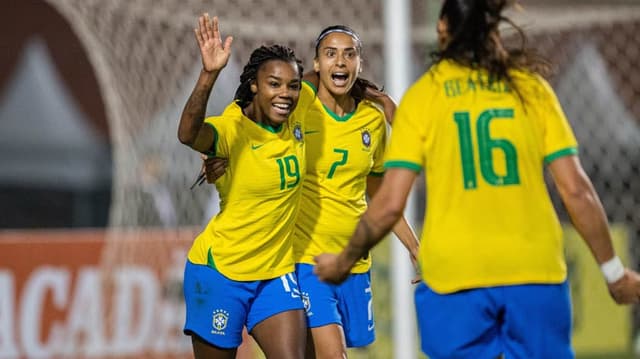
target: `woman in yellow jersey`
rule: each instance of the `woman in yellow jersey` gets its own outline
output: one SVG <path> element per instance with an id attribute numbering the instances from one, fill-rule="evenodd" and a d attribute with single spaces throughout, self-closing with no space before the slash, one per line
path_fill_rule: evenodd
<path id="1" fill-rule="evenodd" d="M 312 88 L 316 97 L 304 115 L 307 168 L 307 175 L 303 183 L 302 198 L 304 206 L 297 217 L 294 238 L 294 251 L 299 284 L 305 304 L 309 330 L 307 358 L 344 358 L 348 347 L 362 347 L 372 343 L 375 338 L 370 272 L 371 258 L 368 253 L 362 256 L 344 284 L 334 285 L 320 282 L 313 272 L 313 258 L 323 252 L 337 253 L 344 248 L 360 217 L 366 209 L 366 195 L 372 196 L 380 185 L 384 171 L 382 162 L 387 140 L 387 127 L 383 110 L 365 98 L 360 81 L 362 44 L 357 33 L 349 27 L 338 25 L 323 29 L 316 40 L 314 64 L 318 91 L 306 81 L 303 85 L 303 89 Z M 417 239 L 403 217 L 395 228 L 398 236 L 410 252 L 416 252 L 418 247 Z M 387 102 L 385 108 L 395 110 L 395 104 Z M 369 87 L 371 98 L 377 92 Z M 383 96 L 375 100 L 383 101 L 389 97 Z"/>
<path id="2" fill-rule="evenodd" d="M 368 254 L 361 259 L 347 282 L 339 286 L 322 283 L 313 273 L 313 257 L 324 252 L 338 252 L 346 245 L 348 236 L 354 230 L 358 220 L 366 208 L 366 195 L 372 196 L 380 185 L 383 172 L 382 161 L 387 139 L 387 132 L 385 120 L 389 120 L 395 110 L 395 102 L 371 83 L 360 78 L 362 45 L 358 34 L 347 26 L 338 25 L 325 28 L 316 39 L 314 70 L 305 76 L 300 97 L 312 102 L 304 113 L 307 172 L 303 182 L 302 199 L 304 206 L 297 217 L 294 238 L 294 252 L 297 264 L 296 271 L 305 306 L 308 321 L 307 358 L 341 358 L 346 356 L 346 347 L 362 347 L 371 343 L 375 337 L 370 280 L 371 259 Z M 400 218 L 394 230 L 415 261 L 419 243 L 405 219 Z M 206 160 L 204 169 L 208 182 L 213 182 L 224 170 L 223 159 Z M 229 164 L 236 159 L 229 158 Z"/>
<path id="3" fill-rule="evenodd" d="M 192 337 L 195 358 L 234 358 L 241 340 L 244 325 L 268 358 L 303 358 L 306 339 L 304 309 L 295 277 L 292 236 L 305 167 L 304 125 L 293 113 L 295 107 L 304 105 L 299 98 L 303 68 L 291 49 L 280 45 L 264 46 L 254 50 L 241 75 L 234 102 L 227 107 L 221 116 L 205 119 L 205 107 L 215 80 L 229 59 L 232 39 L 221 40 L 216 17 L 211 22 L 206 14 L 200 17 L 196 37 L 201 53 L 203 67 L 196 85 L 182 113 L 178 131 L 179 141 L 200 152 L 234 159 L 216 185 L 221 198 L 221 210 L 195 240 L 188 254 L 184 277 L 184 290 L 187 314 L 184 332 Z"/>
<path id="4" fill-rule="evenodd" d="M 327 254 L 316 257 L 316 272 L 324 281 L 341 282 L 360 258 L 382 239 L 401 215 L 411 188 L 421 170 L 425 169 L 428 197 L 419 258 L 423 282 L 416 290 L 415 300 L 423 350 L 431 359 L 446 358 L 574 358 L 571 342 L 571 312 L 560 224 L 547 192 L 543 174 L 545 165 L 550 171 L 574 225 L 583 238 L 601 267 L 611 295 L 617 303 L 637 303 L 640 297 L 640 276 L 623 266 L 613 249 L 606 217 L 600 202 L 578 159 L 576 140 L 551 87 L 540 75 L 546 64 L 524 48 L 508 49 L 500 39 L 499 26 L 504 20 L 503 11 L 508 4 L 507 0 L 447 0 L 443 3 L 438 24 L 439 50 L 434 53 L 434 64 L 406 93 L 397 110 L 389 148 L 385 157 L 386 174 L 382 185 L 345 249 L 339 255 Z"/>

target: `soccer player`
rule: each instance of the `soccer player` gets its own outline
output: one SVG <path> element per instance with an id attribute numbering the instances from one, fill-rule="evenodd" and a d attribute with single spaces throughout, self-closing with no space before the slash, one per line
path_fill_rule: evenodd
<path id="1" fill-rule="evenodd" d="M 428 195 L 419 259 L 423 281 L 416 289 L 415 299 L 422 349 L 431 358 L 541 358 L 574 358 L 571 342 L 571 311 L 561 227 L 546 189 L 543 174 L 545 165 L 549 169 L 574 225 L 585 241 L 602 270 L 611 295 L 617 303 L 637 303 L 640 295 L 640 278 L 637 273 L 623 267 L 612 246 L 607 220 L 600 201 L 579 161 L 576 140 L 552 89 L 540 74 L 546 65 L 524 48 L 506 49 L 498 31 L 507 0 L 447 0 L 443 3 L 437 28 L 440 49 L 434 53 L 434 64 L 406 93 L 397 110 L 389 148 L 385 158 L 386 173 L 383 184 L 361 220 L 347 247 L 338 255 L 324 254 L 316 258 L 316 272 L 321 279 L 331 282 L 343 281 L 353 266 L 388 232 L 401 215 L 411 188 L 420 171 L 425 170 Z"/>
<path id="2" fill-rule="evenodd" d="M 338 253 L 345 247 L 347 240 L 367 206 L 366 195 L 372 196 L 380 185 L 384 171 L 382 162 L 387 140 L 385 114 L 377 105 L 364 98 L 363 87 L 371 98 L 380 94 L 372 86 L 361 86 L 360 81 L 362 44 L 357 33 L 348 27 L 340 25 L 329 27 L 321 31 L 315 42 L 314 70 L 318 85 L 317 90 L 308 82 L 303 83 L 303 92 L 312 89 L 316 95 L 312 104 L 304 115 L 307 152 L 307 175 L 303 183 L 302 198 L 304 205 L 297 218 L 294 235 L 294 251 L 297 263 L 296 271 L 306 308 L 310 336 L 307 340 L 307 358 L 346 358 L 346 347 L 363 347 L 373 342 L 375 338 L 370 271 L 371 257 L 368 253 L 364 254 L 353 268 L 346 282 L 336 286 L 321 282 L 313 272 L 314 257 L 324 252 Z M 399 218 L 395 232 L 411 253 L 417 252 L 418 240 L 404 218 Z M 395 110 L 395 103 L 385 105 L 386 110 Z"/>
<path id="3" fill-rule="evenodd" d="M 300 211 L 295 227 L 294 248 L 297 263 L 296 271 L 305 304 L 309 329 L 306 358 L 333 358 L 346 356 L 346 347 L 362 347 L 372 343 L 375 337 L 370 279 L 371 259 L 367 253 L 354 269 L 347 283 L 337 286 L 320 282 L 313 272 L 313 257 L 324 252 L 339 252 L 346 244 L 346 240 L 353 231 L 366 206 L 366 195 L 372 196 L 380 185 L 383 173 L 382 160 L 387 141 L 386 120 L 390 121 L 395 109 L 395 102 L 372 83 L 360 78 L 362 45 L 358 34 L 348 27 L 340 25 L 325 28 L 316 39 L 314 70 L 305 75 L 300 97 L 313 102 L 302 116 L 306 126 L 305 141 L 307 148 L 307 174 L 303 183 L 304 209 Z M 409 252 L 415 264 L 419 244 L 417 238 L 404 218 L 400 218 L 394 231 Z M 221 162 L 226 160 L 213 158 L 205 161 L 206 180 L 212 184 L 223 171 Z"/>
<path id="4" fill-rule="evenodd" d="M 230 55 L 231 37 L 222 42 L 216 16 L 212 22 L 206 14 L 200 17 L 196 35 L 201 54 L 203 67 L 196 85 L 183 110 L 178 131 L 179 140 L 197 151 L 235 160 L 216 184 L 221 197 L 221 210 L 195 240 L 188 254 L 184 277 L 184 290 L 187 313 L 184 332 L 192 337 L 195 358 L 234 358 L 242 339 L 242 330 L 245 325 L 268 358 L 300 359 L 304 355 L 306 326 L 302 302 L 296 280 L 292 244 L 292 233 L 301 194 L 301 184 L 306 169 L 303 123 L 293 113 L 296 105 L 305 107 L 299 99 L 303 67 L 291 49 L 280 45 L 264 46 L 254 50 L 241 75 L 234 102 L 218 117 L 204 119 L 206 104 L 217 76 L 227 63 Z"/>

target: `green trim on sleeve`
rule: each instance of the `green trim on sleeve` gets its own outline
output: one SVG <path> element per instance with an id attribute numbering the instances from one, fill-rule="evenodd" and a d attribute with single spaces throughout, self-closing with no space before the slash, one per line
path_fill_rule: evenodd
<path id="1" fill-rule="evenodd" d="M 212 145 L 210 149 L 204 152 L 207 155 L 212 156 L 216 156 L 217 147 L 218 139 L 218 133 L 214 125 L 208 122 L 204 122 L 204 124 L 211 126 L 212 130 L 213 130 L 214 136 Z"/>
<path id="2" fill-rule="evenodd" d="M 303 80 L 302 82 L 308 85 L 312 90 L 315 96 L 317 94 L 317 90 L 315 86 L 310 82 L 306 80 Z"/>
<path id="3" fill-rule="evenodd" d="M 384 165 L 385 169 L 396 168 L 403 168 L 411 170 L 416 172 L 419 173 L 422 171 L 422 166 L 416 163 L 411 162 L 407 161 L 388 161 L 384 163 Z"/>
<path id="4" fill-rule="evenodd" d="M 385 172 L 373 172 L 373 171 L 368 174 L 369 176 L 378 177 L 383 177 Z"/>
<path id="5" fill-rule="evenodd" d="M 209 248 L 207 255 L 207 266 L 213 269 L 217 269 L 215 265 L 215 264 L 211 250 L 211 248 Z"/>
<path id="6" fill-rule="evenodd" d="M 552 153 L 544 157 L 544 164 L 547 165 L 549 164 L 556 159 L 562 157 L 572 155 L 577 155 L 578 151 L 577 147 L 569 147 Z"/>

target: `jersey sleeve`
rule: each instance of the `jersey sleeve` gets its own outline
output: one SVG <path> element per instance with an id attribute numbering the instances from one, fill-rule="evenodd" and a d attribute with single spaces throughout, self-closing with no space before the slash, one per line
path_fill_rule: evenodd
<path id="1" fill-rule="evenodd" d="M 385 156 L 384 165 L 385 168 L 404 168 L 420 172 L 424 166 L 424 159 L 423 150 L 426 139 L 425 119 L 423 111 L 425 100 L 420 93 L 421 92 L 417 85 L 413 85 L 403 97 L 396 111 L 391 132 L 388 149 Z"/>
<path id="2" fill-rule="evenodd" d="M 225 121 L 225 115 L 221 116 L 209 117 L 205 119 L 205 124 L 211 126 L 213 130 L 214 134 L 214 140 L 212 146 L 210 150 L 205 153 L 208 155 L 217 157 L 228 158 L 229 154 L 229 145 L 228 147 L 230 132 L 229 134 L 228 127 L 229 121 Z"/>
<path id="3" fill-rule="evenodd" d="M 541 103 L 537 104 L 543 118 L 544 130 L 544 139 L 543 143 L 544 159 L 545 165 L 560 157 L 568 155 L 577 154 L 577 150 L 578 144 L 570 125 L 552 88 L 544 79 L 540 78 L 542 94 L 538 97 Z"/>
<path id="4" fill-rule="evenodd" d="M 300 113 L 304 113 L 308 109 L 315 99 L 317 90 L 315 88 L 310 82 L 306 81 L 302 81 L 301 88 L 299 96 L 297 105 L 295 110 Z"/>
<path id="5" fill-rule="evenodd" d="M 376 139 L 377 145 L 374 152 L 373 157 L 373 165 L 371 169 L 370 175 L 376 176 L 380 176 L 384 174 L 385 167 L 384 166 L 384 157 L 386 150 L 388 146 L 388 130 L 385 117 L 383 113 L 380 113 L 380 126 L 376 132 Z"/>

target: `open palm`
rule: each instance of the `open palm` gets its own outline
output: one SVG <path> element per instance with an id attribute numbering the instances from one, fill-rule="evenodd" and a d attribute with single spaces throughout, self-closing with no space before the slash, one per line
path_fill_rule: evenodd
<path id="1" fill-rule="evenodd" d="M 225 67 L 231 54 L 231 49 L 232 37 L 227 37 L 223 43 L 220 35 L 218 23 L 218 19 L 215 15 L 211 21 L 209 15 L 205 13 L 198 20 L 198 28 L 195 29 L 195 36 L 199 46 L 201 54 L 203 67 L 204 71 L 218 71 Z"/>

